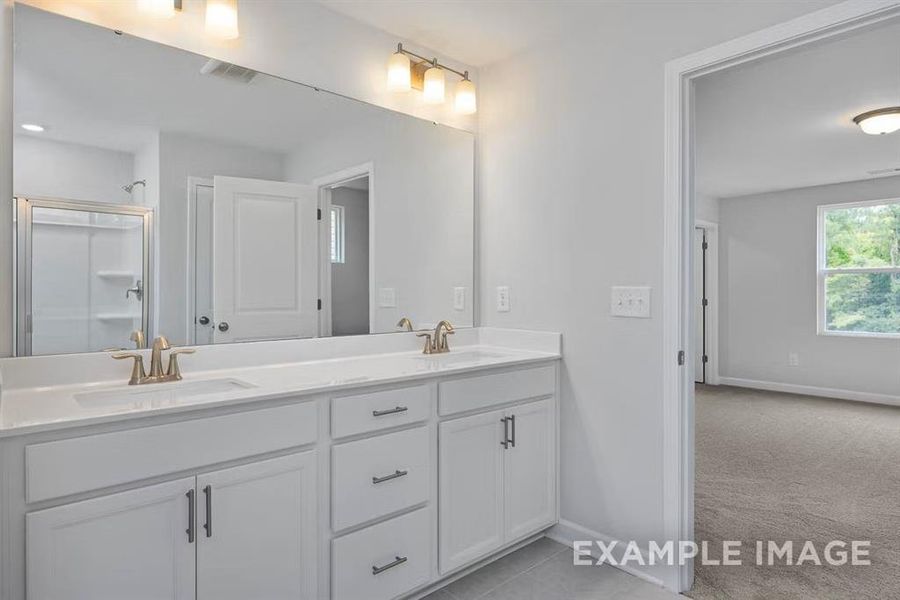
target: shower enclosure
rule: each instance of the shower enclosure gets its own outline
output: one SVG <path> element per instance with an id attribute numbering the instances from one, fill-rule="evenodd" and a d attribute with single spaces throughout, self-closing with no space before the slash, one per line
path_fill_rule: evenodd
<path id="1" fill-rule="evenodd" d="M 149 338 L 151 283 L 151 253 L 152 213 L 150 209 L 136 206 L 54 199 L 16 198 L 17 207 L 16 222 L 16 348 L 18 356 L 94 351 L 129 347 L 133 331 L 141 331 Z"/>

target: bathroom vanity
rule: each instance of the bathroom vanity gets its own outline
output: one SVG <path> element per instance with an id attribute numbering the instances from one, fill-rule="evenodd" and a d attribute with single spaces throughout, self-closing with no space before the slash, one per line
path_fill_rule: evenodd
<path id="1" fill-rule="evenodd" d="M 0 594 L 6 599 L 196 598 L 221 600 L 321 598 L 377 600 L 420 595 L 438 583 L 530 540 L 558 521 L 558 400 L 560 341 L 558 334 L 479 328 L 457 331 L 448 354 L 424 355 L 414 334 L 292 340 L 206 347 L 181 357 L 184 381 L 127 386 L 129 366 L 102 353 L 0 360 L 0 454 L 2 458 L 2 565 Z"/>

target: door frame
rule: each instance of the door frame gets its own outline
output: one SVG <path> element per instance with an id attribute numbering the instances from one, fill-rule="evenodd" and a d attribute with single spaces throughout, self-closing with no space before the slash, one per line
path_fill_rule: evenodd
<path id="1" fill-rule="evenodd" d="M 197 204 L 197 187 L 207 187 L 214 188 L 214 183 L 212 178 L 188 176 L 187 181 L 187 236 L 185 300 L 186 304 L 185 335 L 186 345 L 195 345 L 195 325 L 194 321 L 196 308 L 196 232 L 197 218 L 196 214 Z"/>
<path id="2" fill-rule="evenodd" d="M 663 523 L 666 540 L 693 540 L 694 496 L 694 431 L 693 354 L 690 350 L 694 324 L 692 305 L 692 277 L 694 213 L 693 81 L 698 77 L 877 23 L 900 15 L 900 0 L 848 0 L 843 2 L 668 62 L 665 66 L 665 157 L 663 273 L 663 438 L 662 457 L 664 477 L 663 486 Z M 690 589 L 693 579 L 693 560 L 672 568 L 665 573 L 665 586 L 678 593 Z"/>
<path id="3" fill-rule="evenodd" d="M 44 208 L 136 216 L 142 219 L 142 267 L 141 279 L 143 287 L 142 312 L 142 330 L 146 339 L 150 339 L 150 325 L 153 314 L 151 307 L 155 291 L 155 282 L 153 278 L 153 208 L 140 206 L 31 196 L 15 196 L 14 201 L 15 209 L 15 270 L 14 274 L 15 338 L 14 357 L 32 356 L 32 343 L 29 322 L 32 318 L 32 268 L 33 208 Z"/>
<path id="4" fill-rule="evenodd" d="M 374 165 L 372 161 L 349 167 L 314 179 L 312 185 L 317 188 L 318 206 L 322 216 L 319 222 L 319 295 L 322 305 L 319 314 L 319 336 L 332 336 L 332 304 L 331 283 L 330 238 L 328 227 L 331 220 L 325 217 L 330 213 L 332 188 L 340 184 L 363 177 L 368 177 L 368 221 L 369 241 L 368 245 L 369 301 L 369 334 L 374 333 L 376 303 L 375 286 L 375 259 L 374 238 L 375 177 Z"/>
<path id="5" fill-rule="evenodd" d="M 708 360 L 705 373 L 706 377 L 705 383 L 709 385 L 719 385 L 719 288 L 719 225 L 713 222 L 695 219 L 695 227 L 705 230 L 708 247 L 706 251 L 706 263 L 705 296 L 709 302 L 706 308 L 706 332 L 707 354 Z"/>

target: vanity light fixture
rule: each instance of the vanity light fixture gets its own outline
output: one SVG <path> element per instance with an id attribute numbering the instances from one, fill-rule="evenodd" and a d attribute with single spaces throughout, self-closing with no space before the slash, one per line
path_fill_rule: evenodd
<path id="1" fill-rule="evenodd" d="M 896 106 L 873 110 L 860 114 L 853 118 L 853 122 L 860 126 L 863 132 L 872 135 L 879 135 L 891 133 L 900 130 L 900 106 Z"/>
<path id="2" fill-rule="evenodd" d="M 237 0 L 206 0 L 205 28 L 207 33 L 223 40 L 231 40 L 239 37 L 237 5 Z"/>
<path id="3" fill-rule="evenodd" d="M 182 0 L 137 0 L 138 9 L 142 12 L 154 17 L 163 18 L 172 18 L 177 12 L 182 10 Z"/>
<path id="4" fill-rule="evenodd" d="M 44 132 L 46 127 L 36 124 L 26 123 L 21 125 L 22 129 L 31 132 Z"/>
<path id="5" fill-rule="evenodd" d="M 469 71 L 461 72 L 442 64 L 435 58 L 428 58 L 404 49 L 401 42 L 388 61 L 387 84 L 388 91 L 407 92 L 412 88 L 423 91 L 423 101 L 428 104 L 439 104 L 445 101 L 446 77 L 447 71 L 457 75 L 462 79 L 457 85 L 454 105 L 457 112 L 461 114 L 473 114 L 477 111 L 475 84 L 469 79 Z"/>

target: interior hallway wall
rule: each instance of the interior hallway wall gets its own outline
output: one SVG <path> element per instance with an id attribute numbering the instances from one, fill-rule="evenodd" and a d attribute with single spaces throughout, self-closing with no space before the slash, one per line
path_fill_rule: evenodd
<path id="1" fill-rule="evenodd" d="M 663 360 L 663 333 L 660 308 L 664 229 L 664 64 L 670 60 L 825 6 L 829 2 L 592 3 L 593 18 L 585 18 L 579 31 L 482 70 L 479 155 L 480 190 L 479 219 L 481 318 L 484 325 L 555 330 L 563 333 L 561 484 L 562 518 L 578 527 L 579 539 L 663 539 Z M 610 317 L 610 287 L 614 285 L 652 285 L 650 320 Z M 510 285 L 511 312 L 495 312 L 495 286 Z M 646 570 L 653 576 L 672 582 L 673 570 Z"/>
<path id="2" fill-rule="evenodd" d="M 720 376 L 762 382 L 799 385 L 892 396 L 900 402 L 900 340 L 817 335 L 817 285 L 816 268 L 817 206 L 822 205 L 900 197 L 900 177 L 889 177 L 731 198 L 721 201 L 719 282 L 720 300 Z M 799 366 L 788 366 L 788 353 L 798 354 Z"/>
<path id="3" fill-rule="evenodd" d="M 340 187 L 332 190 L 331 204 L 344 207 L 344 262 L 331 264 L 332 294 L 332 335 L 356 335 L 369 333 L 369 197 L 367 191 Z"/>

